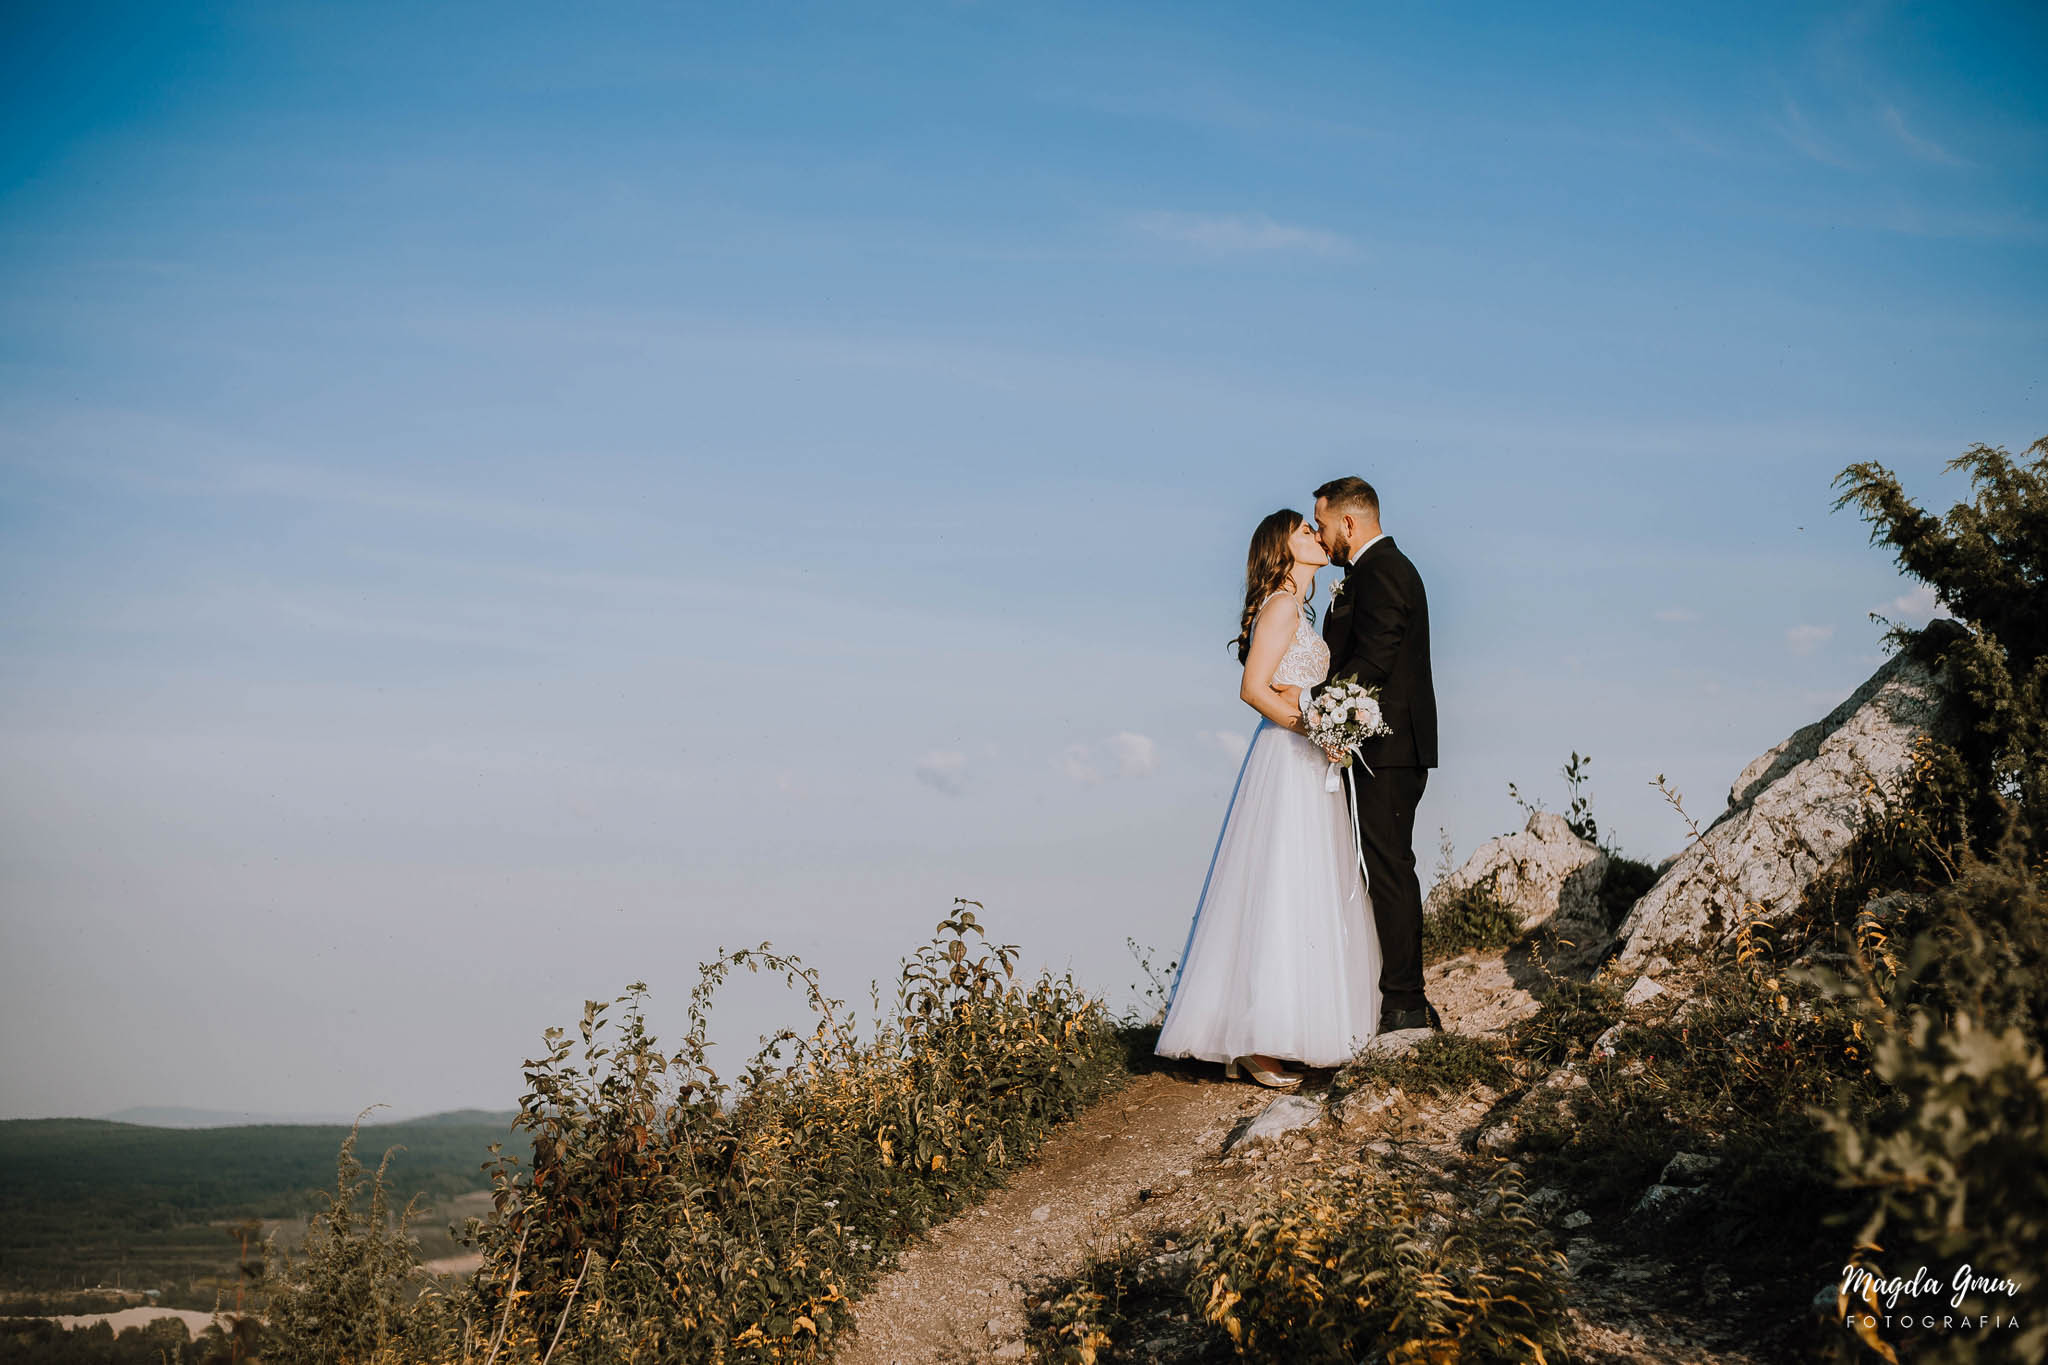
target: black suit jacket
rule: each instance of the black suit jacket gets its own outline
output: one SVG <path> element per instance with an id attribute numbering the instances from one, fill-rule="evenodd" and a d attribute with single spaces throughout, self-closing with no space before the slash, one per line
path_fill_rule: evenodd
<path id="1" fill-rule="evenodd" d="M 1360 745 L 1361 759 L 1372 768 L 1438 766 L 1437 716 L 1431 669 L 1428 608 L 1423 583 L 1413 564 L 1388 536 L 1364 551 L 1346 571 L 1340 591 L 1325 615 L 1324 635 L 1331 652 L 1330 679 L 1352 677 L 1363 684 L 1379 686 L 1383 714 L 1394 733 Z"/>

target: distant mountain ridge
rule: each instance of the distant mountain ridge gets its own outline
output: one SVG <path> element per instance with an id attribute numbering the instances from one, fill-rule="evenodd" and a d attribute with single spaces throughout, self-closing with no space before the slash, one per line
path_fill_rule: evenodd
<path id="1" fill-rule="evenodd" d="M 357 1119 L 354 1113 L 277 1114 L 254 1111 L 232 1111 L 172 1106 L 135 1106 L 96 1117 L 105 1121 L 157 1128 L 196 1129 L 261 1126 L 348 1126 Z M 414 1125 L 509 1123 L 517 1115 L 515 1110 L 460 1109 L 415 1116 L 393 1115 L 381 1109 L 365 1120 L 364 1127 L 404 1123 Z"/>
<path id="2" fill-rule="evenodd" d="M 145 1126 L 188 1129 L 262 1125 L 326 1125 L 352 1123 L 354 1115 L 337 1112 L 313 1114 L 277 1114 L 252 1111 L 232 1111 L 170 1106 L 137 1106 L 98 1116 L 107 1121 Z"/>

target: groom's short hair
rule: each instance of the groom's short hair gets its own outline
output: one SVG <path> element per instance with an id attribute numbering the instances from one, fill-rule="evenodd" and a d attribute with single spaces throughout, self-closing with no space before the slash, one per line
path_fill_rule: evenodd
<path id="1" fill-rule="evenodd" d="M 1356 511 L 1369 508 L 1376 520 L 1380 513 L 1380 502 L 1376 490 L 1364 479 L 1353 476 L 1347 476 L 1329 481 L 1315 490 L 1315 497 L 1325 502 L 1330 509 L 1337 511 Z"/>

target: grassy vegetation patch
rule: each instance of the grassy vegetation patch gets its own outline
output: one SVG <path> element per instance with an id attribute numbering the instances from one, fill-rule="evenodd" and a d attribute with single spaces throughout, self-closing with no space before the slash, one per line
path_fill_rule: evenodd
<path id="1" fill-rule="evenodd" d="M 1124 1362 L 1170 1359 L 1178 1365 L 1217 1365 L 1240 1358 L 1228 1335 L 1199 1312 L 1189 1288 L 1200 1253 L 1199 1246 L 1185 1246 L 1173 1235 L 1159 1233 L 1127 1240 L 1089 1258 L 1079 1270 L 1032 1307 L 1031 1328 L 1038 1359 L 1060 1365 L 1119 1365 Z"/>
<path id="2" fill-rule="evenodd" d="M 1422 918 L 1422 942 L 1425 964 L 1432 964 L 1464 953 L 1505 947 L 1515 942 L 1522 934 L 1519 915 L 1499 898 L 1497 874 L 1492 874 L 1444 898 Z"/>
<path id="3" fill-rule="evenodd" d="M 1508 1034 L 1508 1047 L 1514 1057 L 1537 1068 L 1554 1067 L 1582 1055 L 1595 1039 L 1622 1016 L 1621 994 L 1610 985 L 1553 977 L 1536 1012 L 1513 1025 Z"/>
<path id="4" fill-rule="evenodd" d="M 1203 1313 L 1250 1358 L 1310 1362 L 1374 1359 L 1473 1362 L 1524 1362 L 1561 1354 L 1564 1323 L 1563 1260 L 1539 1225 L 1524 1213 L 1521 1173 L 1506 1163 L 1497 1168 L 1480 1200 L 1421 1186 L 1372 1168 L 1319 1180 L 1241 1217 L 1224 1217 L 1208 1231 L 1190 1283 Z"/>
<path id="5" fill-rule="evenodd" d="M 1126 1243 L 1093 1258 L 1047 1301 L 1034 1321 L 1041 1360 L 1081 1365 L 1166 1358 L 1189 1365 L 1238 1359 L 1302 1362 L 1526 1362 L 1560 1358 L 1564 1328 L 1563 1259 L 1544 1230 L 1525 1212 L 1521 1172 L 1503 1163 L 1466 1185 L 1366 1168 L 1308 1177 L 1246 1212 L 1216 1217 L 1183 1249 L 1160 1237 Z"/>
<path id="6" fill-rule="evenodd" d="M 1513 1083 L 1513 1075 L 1502 1046 L 1490 1040 L 1448 1031 L 1435 1032 L 1405 1051 L 1394 1053 L 1368 1052 L 1341 1068 L 1333 1083 L 1333 1091 L 1339 1095 L 1371 1086 L 1395 1087 L 1411 1094 L 1435 1096 L 1456 1093 L 1478 1084 L 1498 1089 Z"/>

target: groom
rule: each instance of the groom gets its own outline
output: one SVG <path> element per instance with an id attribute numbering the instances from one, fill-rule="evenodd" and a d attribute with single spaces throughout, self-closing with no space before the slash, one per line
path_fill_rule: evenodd
<path id="1" fill-rule="evenodd" d="M 1358 754 L 1372 775 L 1354 769 L 1355 811 L 1382 958 L 1380 1032 L 1443 1025 L 1437 1011 L 1425 998 L 1421 938 L 1422 899 L 1413 847 L 1414 822 L 1430 769 L 1438 764 L 1437 718 L 1430 663 L 1428 609 L 1422 580 L 1411 562 L 1381 529 L 1379 495 L 1365 480 L 1349 476 L 1323 484 L 1315 493 L 1315 531 L 1334 562 L 1348 566 L 1324 619 L 1332 680 L 1347 677 L 1379 689 L 1382 712 L 1393 733 L 1363 742 Z"/>

